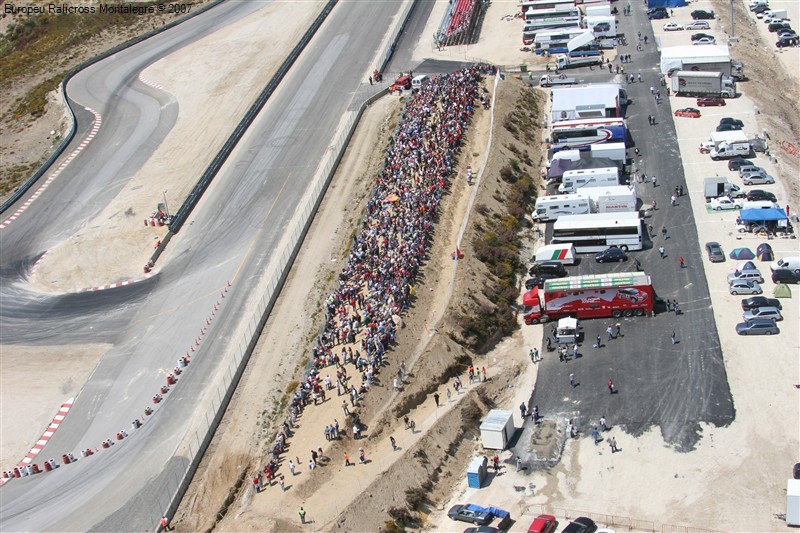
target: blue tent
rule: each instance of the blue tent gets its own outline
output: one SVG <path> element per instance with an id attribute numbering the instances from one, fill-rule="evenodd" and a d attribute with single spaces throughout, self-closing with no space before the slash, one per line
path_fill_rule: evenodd
<path id="1" fill-rule="evenodd" d="M 648 0 L 647 5 L 649 9 L 652 9 L 660 7 L 672 8 L 679 7 L 683 7 L 687 5 L 685 0 Z"/>
<path id="2" fill-rule="evenodd" d="M 757 248 L 757 253 L 756 251 L 757 258 L 761 261 L 774 261 L 774 256 L 773 251 L 770 245 L 766 243 L 761 243 Z"/>
<path id="3" fill-rule="evenodd" d="M 753 222 L 776 221 L 787 220 L 787 216 L 783 209 L 777 208 L 756 208 L 754 209 L 745 209 L 741 210 L 739 216 L 743 222 Z"/>

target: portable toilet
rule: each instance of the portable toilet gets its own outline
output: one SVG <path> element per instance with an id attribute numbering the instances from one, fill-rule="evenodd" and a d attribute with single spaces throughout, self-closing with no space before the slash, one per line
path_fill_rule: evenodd
<path id="1" fill-rule="evenodd" d="M 467 472 L 467 476 L 468 486 L 471 488 L 481 488 L 487 473 L 488 460 L 486 456 L 481 456 L 473 459 L 469 465 Z"/>
<path id="2" fill-rule="evenodd" d="M 787 499 L 786 522 L 787 526 L 800 526 L 800 480 L 794 479 L 789 479 L 787 485 Z"/>
<path id="3" fill-rule="evenodd" d="M 490 411 L 480 426 L 481 438 L 484 448 L 499 450 L 505 450 L 513 435 L 514 431 L 513 415 L 512 411 L 495 409 Z"/>

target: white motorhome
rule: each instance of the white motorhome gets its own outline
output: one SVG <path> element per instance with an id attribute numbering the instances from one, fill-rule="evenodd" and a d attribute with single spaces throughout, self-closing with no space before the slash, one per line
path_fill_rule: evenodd
<path id="1" fill-rule="evenodd" d="M 619 185 L 619 169 L 615 167 L 602 168 L 571 170 L 564 172 L 561 184 L 558 189 L 560 194 L 573 193 L 584 187 L 598 187 Z"/>
<path id="2" fill-rule="evenodd" d="M 555 220 L 562 215 L 587 214 L 591 212 L 591 203 L 587 196 L 572 194 L 566 195 L 557 195 L 545 196 L 537 198 L 535 205 L 535 210 L 532 214 L 533 220 L 542 222 Z"/>
<path id="3" fill-rule="evenodd" d="M 625 185 L 614 185 L 616 186 L 598 187 L 590 187 L 581 189 L 577 194 L 588 197 L 591 203 L 591 213 L 597 213 L 630 212 L 637 211 L 637 193 L 634 185 L 629 186 Z"/>

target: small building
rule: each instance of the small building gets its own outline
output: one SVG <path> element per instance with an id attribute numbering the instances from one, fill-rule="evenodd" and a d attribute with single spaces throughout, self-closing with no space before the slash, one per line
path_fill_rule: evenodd
<path id="1" fill-rule="evenodd" d="M 496 409 L 490 411 L 480 426 L 481 438 L 483 447 L 489 449 L 502 450 L 506 449 L 514 433 L 513 413 L 509 410 L 502 410 Z"/>
<path id="2" fill-rule="evenodd" d="M 800 526 L 800 480 L 794 479 L 789 479 L 787 483 L 787 499 L 786 522 L 787 526 Z"/>
<path id="3" fill-rule="evenodd" d="M 623 108 L 627 103 L 627 92 L 619 84 L 608 83 L 604 84 L 593 84 L 552 88 L 552 123 L 570 120 L 621 117 L 623 116 Z"/>
<path id="4" fill-rule="evenodd" d="M 487 474 L 488 460 L 486 456 L 481 456 L 473 459 L 470 464 L 467 471 L 467 476 L 468 486 L 471 488 L 481 488 Z"/>

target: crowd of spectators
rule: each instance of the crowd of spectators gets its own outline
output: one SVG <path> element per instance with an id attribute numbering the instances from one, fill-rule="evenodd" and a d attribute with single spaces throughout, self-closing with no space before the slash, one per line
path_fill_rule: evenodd
<path id="1" fill-rule="evenodd" d="M 290 411 L 273 452 L 282 451 L 296 417 L 310 403 L 324 402 L 326 393 L 349 396 L 350 408 L 357 406 L 383 364 L 384 354 L 394 342 L 399 316 L 410 306 L 416 275 L 430 248 L 430 239 L 441 198 L 453 173 L 459 151 L 476 102 L 480 98 L 479 83 L 486 68 L 476 66 L 430 79 L 408 97 L 396 130 L 391 138 L 382 169 L 376 177 L 375 185 L 336 287 L 325 300 L 325 323 L 312 349 L 310 368 L 291 400 Z M 351 417 L 353 426 L 363 426 L 344 401 L 342 405 L 345 417 Z M 335 437 L 339 439 L 339 424 L 337 419 Z"/>

